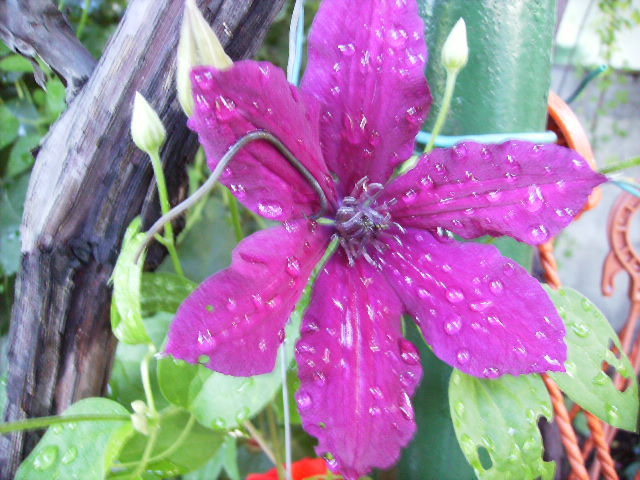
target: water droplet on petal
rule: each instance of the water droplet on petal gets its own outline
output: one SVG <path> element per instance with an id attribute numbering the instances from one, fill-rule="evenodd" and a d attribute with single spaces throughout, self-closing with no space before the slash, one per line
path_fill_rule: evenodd
<path id="1" fill-rule="evenodd" d="M 276 202 L 269 203 L 258 203 L 258 209 L 259 213 L 266 218 L 274 219 L 282 215 L 283 210 L 280 204 Z"/>
<path id="2" fill-rule="evenodd" d="M 286 270 L 289 275 L 295 278 L 299 276 L 300 274 L 300 261 L 295 257 L 291 256 L 287 258 L 287 265 Z"/>
<path id="3" fill-rule="evenodd" d="M 460 317 L 455 317 L 445 323 L 445 332 L 450 335 L 453 335 L 457 333 L 461 330 L 462 326 L 462 321 Z"/>
<path id="4" fill-rule="evenodd" d="M 456 357 L 458 363 L 462 365 L 467 363 L 470 359 L 470 353 L 468 350 L 464 349 L 457 352 Z"/>
<path id="5" fill-rule="evenodd" d="M 497 295 L 502 293 L 504 288 L 503 283 L 499 280 L 495 280 L 490 283 L 490 288 L 491 292 Z"/>
<path id="6" fill-rule="evenodd" d="M 375 417 L 380 415 L 381 414 L 381 410 L 380 408 L 376 406 L 373 406 L 369 408 L 369 413 L 370 415 Z"/>
<path id="7" fill-rule="evenodd" d="M 538 225 L 530 228 L 529 234 L 528 235 L 530 240 L 535 243 L 541 243 L 548 239 L 549 235 L 547 228 L 543 225 Z"/>
<path id="8" fill-rule="evenodd" d="M 401 357 L 404 362 L 409 365 L 416 365 L 420 363 L 420 358 L 419 353 L 416 347 L 409 341 L 401 337 L 398 341 L 399 348 Z"/>
<path id="9" fill-rule="evenodd" d="M 306 392 L 302 391 L 299 391 L 296 396 L 296 400 L 298 407 L 301 411 L 305 410 L 311 407 L 313 403 L 312 397 Z"/>
<path id="10" fill-rule="evenodd" d="M 414 411 L 410 399 L 409 395 L 403 391 L 400 396 L 400 399 L 398 407 L 401 413 L 406 420 L 411 421 L 414 419 Z"/>
<path id="11" fill-rule="evenodd" d="M 386 40 L 391 47 L 398 48 L 402 47 L 406 44 L 408 37 L 407 31 L 399 27 L 395 27 L 386 30 L 385 36 Z"/>
<path id="12" fill-rule="evenodd" d="M 488 300 L 477 302 L 470 304 L 470 309 L 477 312 L 481 312 L 485 310 L 489 307 L 493 305 L 493 301 L 489 300 Z"/>
<path id="13" fill-rule="evenodd" d="M 617 420 L 619 416 L 617 407 L 613 405 L 608 405 L 606 408 L 606 412 L 609 423 L 615 423 Z"/>
<path id="14" fill-rule="evenodd" d="M 494 367 L 486 367 L 483 371 L 483 375 L 487 378 L 496 378 L 498 377 L 500 373 L 498 369 Z"/>
<path id="15" fill-rule="evenodd" d="M 350 43 L 346 44 L 337 45 L 339 50 L 344 56 L 349 57 L 353 56 L 355 52 L 355 47 L 353 43 Z"/>
<path id="16" fill-rule="evenodd" d="M 229 120 L 233 118 L 236 114 L 236 106 L 233 101 L 222 96 L 218 96 L 215 100 L 215 114 L 219 121 L 224 122 Z"/>
<path id="17" fill-rule="evenodd" d="M 51 445 L 42 449 L 37 455 L 34 460 L 34 469 L 38 471 L 44 471 L 52 467 L 57 460 L 59 451 L 57 446 Z"/>
<path id="18" fill-rule="evenodd" d="M 460 290 L 451 288 L 453 289 L 447 289 L 446 296 L 447 298 L 450 303 L 458 303 L 464 300 L 464 294 Z"/>

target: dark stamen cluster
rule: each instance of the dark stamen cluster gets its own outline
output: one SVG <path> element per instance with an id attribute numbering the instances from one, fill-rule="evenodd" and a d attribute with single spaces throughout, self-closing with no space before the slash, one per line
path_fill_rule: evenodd
<path id="1" fill-rule="evenodd" d="M 335 222 L 341 245 L 347 254 L 350 264 L 353 265 L 356 258 L 362 256 L 372 264 L 376 264 L 367 251 L 369 245 L 381 251 L 385 244 L 377 238 L 387 230 L 392 224 L 387 202 L 381 204 L 377 203 L 377 197 L 383 190 L 383 185 L 376 183 L 368 183 L 368 178 L 364 177 L 357 183 L 349 196 L 344 197 L 336 213 Z"/>

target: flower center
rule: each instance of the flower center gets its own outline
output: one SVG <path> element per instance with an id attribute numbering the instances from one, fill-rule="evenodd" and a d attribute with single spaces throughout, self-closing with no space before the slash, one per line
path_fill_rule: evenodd
<path id="1" fill-rule="evenodd" d="M 376 183 L 368 183 L 368 179 L 365 177 L 357 183 L 349 196 L 344 197 L 336 213 L 335 226 L 340 238 L 340 242 L 348 257 L 349 263 L 353 266 L 355 260 L 361 256 L 371 263 L 376 264 L 366 249 L 370 246 L 380 251 L 384 248 L 384 244 L 378 239 L 392 224 L 387 202 L 380 204 L 377 200 L 378 195 L 383 191 L 383 185 Z"/>

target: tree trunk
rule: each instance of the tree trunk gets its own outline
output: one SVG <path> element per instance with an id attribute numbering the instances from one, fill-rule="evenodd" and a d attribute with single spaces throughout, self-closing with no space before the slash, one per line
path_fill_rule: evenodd
<path id="1" fill-rule="evenodd" d="M 111 333 L 109 313 L 111 290 L 108 284 L 124 231 L 132 218 L 142 212 L 147 226 L 158 214 L 150 164 L 145 155 L 134 147 L 128 133 L 133 95 L 137 89 L 152 102 L 167 128 L 168 136 L 163 155 L 168 183 L 174 202 L 183 197 L 186 190 L 185 164 L 192 159 L 197 146 L 196 137 L 186 129 L 185 118 L 176 101 L 174 84 L 175 56 L 183 2 L 178 0 L 131 0 L 124 17 L 90 78 L 49 133 L 37 157 L 26 200 L 22 229 L 22 268 L 18 278 L 10 332 L 9 366 L 5 417 L 7 421 L 59 413 L 79 399 L 105 393 L 116 342 Z M 208 0 L 203 10 L 233 58 L 249 56 L 255 52 L 274 17 L 285 0 Z M 2 438 L 0 445 L 0 478 L 11 479 L 20 462 L 37 440 L 37 435 L 19 432 Z"/>

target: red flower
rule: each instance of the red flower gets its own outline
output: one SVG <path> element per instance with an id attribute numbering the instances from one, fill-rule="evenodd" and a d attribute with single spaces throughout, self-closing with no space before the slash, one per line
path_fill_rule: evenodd
<path id="1" fill-rule="evenodd" d="M 311 477 L 315 477 L 321 475 L 327 475 L 329 472 L 325 462 L 320 458 L 306 458 L 292 464 L 292 472 L 293 480 L 304 480 Z M 246 480 L 278 480 L 277 468 L 275 468 L 265 473 L 259 473 L 249 474 Z"/>

